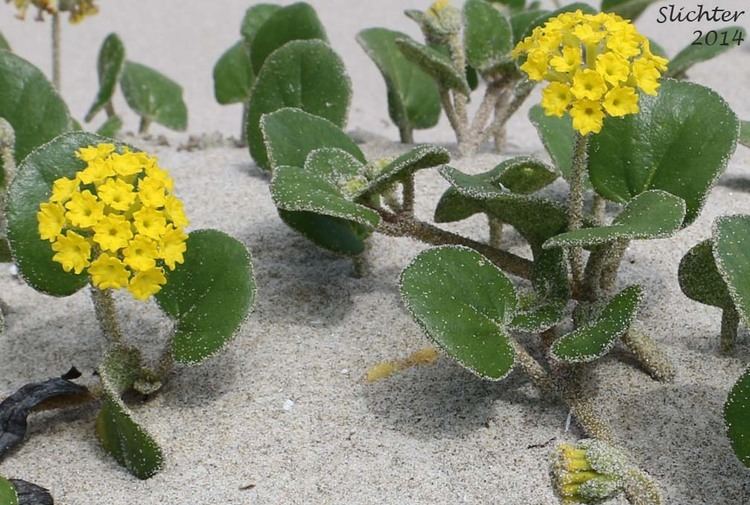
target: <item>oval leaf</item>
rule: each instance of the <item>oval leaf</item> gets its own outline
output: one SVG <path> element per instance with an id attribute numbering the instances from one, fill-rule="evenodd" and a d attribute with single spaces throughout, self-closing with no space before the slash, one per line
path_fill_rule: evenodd
<path id="1" fill-rule="evenodd" d="M 511 62 L 510 54 L 512 47 L 512 33 L 509 21 L 500 11 L 484 0 L 468 0 L 463 6 L 464 30 L 464 42 L 468 63 L 482 74 L 501 65 Z"/>
<path id="2" fill-rule="evenodd" d="M 558 178 L 558 174 L 554 171 L 546 164 L 533 158 L 527 157 L 517 157 L 503 162 L 495 168 L 498 169 L 497 182 L 512 192 L 520 194 L 529 194 L 538 191 L 552 183 Z"/>
<path id="3" fill-rule="evenodd" d="M 364 195 L 375 194 L 384 191 L 394 183 L 408 178 L 418 171 L 423 169 L 436 167 L 444 164 L 450 162 L 450 153 L 444 148 L 431 145 L 424 145 L 415 148 L 398 157 L 387 165 L 367 184 L 366 188 L 359 192 L 356 196 L 358 198 Z"/>
<path id="4" fill-rule="evenodd" d="M 263 24 L 276 12 L 281 9 L 281 6 L 273 4 L 266 4 L 262 3 L 250 6 L 247 10 L 244 15 L 240 31 L 241 35 L 247 43 L 249 47 L 252 47 L 256 34 Z"/>
<path id="5" fill-rule="evenodd" d="M 540 105 L 534 105 L 529 112 L 529 119 L 535 127 L 544 146 L 551 158 L 553 163 L 566 179 L 569 179 L 572 171 L 572 162 L 575 145 L 575 137 L 576 133 L 572 126 L 572 122 L 568 114 L 561 118 L 546 115 Z"/>
<path id="6" fill-rule="evenodd" d="M 405 57 L 412 62 L 420 67 L 421 69 L 447 88 L 454 89 L 468 97 L 471 91 L 465 75 L 457 71 L 449 57 L 434 48 L 419 43 L 408 37 L 396 38 L 396 44 Z"/>
<path id="7" fill-rule="evenodd" d="M 718 307 L 724 309 L 734 307 L 726 284 L 716 266 L 713 254 L 713 244 L 712 240 L 706 240 L 693 247 L 681 260 L 678 272 L 678 279 L 682 292 L 689 298 L 704 304 Z"/>
<path id="8" fill-rule="evenodd" d="M 125 62 L 125 48 L 123 43 L 119 37 L 114 32 L 107 36 L 103 42 L 98 55 L 97 66 L 97 70 L 99 82 L 99 90 L 94 102 L 85 116 L 85 121 L 91 121 L 99 111 L 103 109 L 112 99 Z"/>
<path id="9" fill-rule="evenodd" d="M 744 40 L 746 36 L 746 31 L 741 27 L 737 26 L 733 26 L 717 30 L 712 30 L 703 34 L 703 35 L 698 41 L 687 46 L 674 57 L 669 63 L 666 76 L 678 78 L 683 77 L 689 68 L 698 63 L 709 60 L 731 49 L 739 46 L 738 41 Z M 706 40 L 708 34 L 714 32 L 718 37 L 718 43 L 708 44 Z"/>
<path id="10" fill-rule="evenodd" d="M 392 121 L 401 128 L 415 128 L 422 129 L 434 127 L 439 119 L 442 109 L 438 87 L 433 79 L 403 55 L 396 45 L 396 39 L 406 37 L 403 33 L 381 28 L 371 28 L 360 32 L 357 37 L 358 42 L 377 66 L 384 78 L 387 89 L 389 114 Z"/>
<path id="11" fill-rule="evenodd" d="M 650 189 L 660 189 L 686 200 L 687 210 L 684 226 L 692 223 L 700 213 L 708 193 L 725 169 L 737 143 L 738 119 L 722 98 L 712 90 L 696 84 L 665 79 L 656 97 L 640 95 L 640 113 L 620 118 L 606 118 L 602 132 L 592 137 L 589 150 L 589 173 L 592 184 L 600 195 L 615 202 L 626 203 L 639 194 Z"/>
<path id="12" fill-rule="evenodd" d="M 713 235 L 713 253 L 717 268 L 725 282 L 735 307 L 746 325 L 750 327 L 750 216 L 741 216 L 724 216 L 717 219 L 714 224 Z"/>
<path id="13" fill-rule="evenodd" d="M 261 130 L 268 155 L 269 165 L 272 169 L 279 166 L 290 166 L 303 167 L 309 153 L 316 149 L 329 147 L 342 149 L 362 163 L 366 163 L 365 157 L 357 145 L 337 126 L 328 120 L 295 108 L 283 108 L 275 112 L 263 115 L 261 119 Z"/>
<path id="14" fill-rule="evenodd" d="M 681 228 L 685 217 L 686 209 L 685 203 L 682 199 L 664 191 L 652 190 L 643 193 L 633 198 L 609 226 L 585 228 L 557 235 L 546 242 L 543 248 L 564 247 L 590 247 L 619 240 L 634 240 L 657 239 L 670 237 Z"/>
<path id="15" fill-rule="evenodd" d="M 479 253 L 468 248 L 456 246 L 442 246 L 422 252 L 402 272 L 400 280 L 401 297 L 408 310 L 423 329 L 445 352 L 463 366 L 478 376 L 492 380 L 503 380 L 514 367 L 515 352 L 506 327 L 513 317 L 516 309 L 516 299 L 513 285 L 501 271 Z"/>
<path id="16" fill-rule="evenodd" d="M 128 106 L 141 116 L 176 131 L 184 131 L 187 127 L 188 117 L 187 108 L 182 96 L 182 87 L 172 80 L 153 69 L 144 65 L 127 61 L 122 73 L 120 84 Z"/>
<path id="17" fill-rule="evenodd" d="M 293 107 L 330 121 L 338 127 L 343 127 L 346 123 L 351 96 L 351 83 L 340 58 L 325 42 L 314 40 L 296 40 L 288 43 L 270 55 L 260 72 L 252 92 L 247 119 L 247 139 L 251 155 L 258 165 L 266 169 L 270 167 L 260 123 L 262 115 L 287 107 Z"/>
<path id="18" fill-rule="evenodd" d="M 172 353 L 175 361 L 185 364 L 199 363 L 218 352 L 233 338 L 240 325 L 245 319 L 254 302 L 256 290 L 250 254 L 243 244 L 218 230 L 200 230 L 191 232 L 188 237 L 184 263 L 167 274 L 167 283 L 155 297 L 161 308 L 176 321 L 175 333 L 172 339 Z"/>
<path id="19" fill-rule="evenodd" d="M 260 73 L 262 67 L 265 61 L 273 52 L 287 43 L 294 40 L 303 40 L 318 39 L 327 42 L 327 35 L 313 7 L 303 1 L 276 10 L 258 29 L 252 41 L 251 52 L 251 58 L 253 70 L 256 74 Z"/>
<path id="20" fill-rule="evenodd" d="M 741 121 L 740 137 L 739 139 L 740 143 L 741 143 L 747 147 L 750 147 L 750 121 Z"/>
<path id="21" fill-rule="evenodd" d="M 246 102 L 249 98 L 254 76 L 250 62 L 249 49 L 245 41 L 238 41 L 220 57 L 213 69 L 214 93 L 217 102 L 223 105 Z"/>
<path id="22" fill-rule="evenodd" d="M 642 297 L 642 290 L 640 286 L 634 285 L 625 289 L 612 298 L 595 320 L 556 340 L 549 351 L 553 359 L 567 363 L 581 363 L 595 361 L 609 352 L 619 338 L 627 332 L 635 319 Z"/>
<path id="23" fill-rule="evenodd" d="M 733 387 L 728 397 L 724 407 L 724 418 L 728 436 L 734 451 L 739 460 L 746 466 L 750 468 L 750 369 L 748 369 L 740 378 Z"/>
<path id="24" fill-rule="evenodd" d="M 18 496 L 15 488 L 11 482 L 1 476 L 0 477 L 0 503 L 4 505 L 18 505 Z"/>
<path id="25" fill-rule="evenodd" d="M 95 134 L 80 132 L 72 132 L 60 136 L 29 154 L 19 166 L 15 177 L 9 189 L 7 205 L 8 236 L 13 254 L 20 273 L 28 284 L 38 291 L 55 296 L 69 296 L 85 286 L 89 278 L 83 274 L 78 275 L 64 271 L 60 265 L 52 260 L 54 253 L 49 242 L 41 239 L 38 232 L 37 214 L 40 204 L 48 200 L 54 181 L 61 177 L 72 178 L 76 172 L 85 168 L 85 164 L 75 156 L 75 151 L 83 147 L 111 141 Z"/>

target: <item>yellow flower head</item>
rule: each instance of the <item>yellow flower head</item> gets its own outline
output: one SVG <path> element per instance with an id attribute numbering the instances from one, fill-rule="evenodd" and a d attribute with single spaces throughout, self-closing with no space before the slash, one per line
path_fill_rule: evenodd
<path id="1" fill-rule="evenodd" d="M 78 23 L 86 17 L 98 13 L 98 7 L 94 4 L 94 0 L 68 0 L 64 2 L 59 2 L 59 0 L 13 0 L 13 2 L 17 10 L 17 17 L 24 20 L 29 6 L 35 6 L 37 10 L 37 15 L 36 19 L 42 21 L 44 13 L 55 14 L 61 11 L 68 11 L 70 15 L 69 20 L 72 24 Z M 8 3 L 12 0 L 6 0 Z"/>
<path id="2" fill-rule="evenodd" d="M 546 81 L 550 83 L 544 91 L 541 105 L 547 115 L 560 117 L 566 113 L 570 114 L 575 129 L 581 134 L 600 133 L 605 116 L 621 117 L 639 112 L 639 91 L 653 95 L 657 94 L 662 74 L 667 68 L 667 60 L 652 53 L 648 39 L 641 35 L 630 21 L 610 13 L 586 14 L 578 10 L 561 14 L 538 27 L 515 47 L 512 53 L 514 57 L 524 59 L 519 68 L 533 81 Z"/>
<path id="3" fill-rule="evenodd" d="M 60 178 L 54 181 L 49 201 L 41 203 L 37 214 L 39 237 L 50 242 L 54 253 L 53 260 L 59 263 L 65 271 L 88 274 L 93 285 L 100 289 L 128 289 L 135 298 L 144 300 L 157 293 L 166 282 L 165 270 L 173 270 L 184 261 L 187 237 L 184 228 L 189 224 L 184 212 L 182 202 L 172 193 L 173 182 L 168 173 L 158 165 L 157 159 L 147 154 L 117 148 L 112 144 L 100 144 L 79 149 L 75 155 L 86 165 L 71 178 Z"/>

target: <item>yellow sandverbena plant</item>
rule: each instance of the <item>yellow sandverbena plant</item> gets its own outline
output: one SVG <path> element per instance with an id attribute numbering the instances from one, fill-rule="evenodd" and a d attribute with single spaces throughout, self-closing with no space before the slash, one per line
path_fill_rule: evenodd
<path id="1" fill-rule="evenodd" d="M 585 14 L 579 10 L 559 15 L 533 30 L 532 34 L 520 42 L 512 52 L 515 58 L 526 56 L 526 60 L 520 67 L 531 80 L 550 82 L 543 91 L 541 105 L 547 115 L 561 117 L 566 113 L 571 116 L 574 128 L 583 135 L 601 132 L 605 116 L 621 117 L 639 112 L 638 90 L 650 95 L 656 95 L 662 74 L 667 70 L 667 60 L 652 53 L 648 39 L 639 33 L 630 21 L 612 13 Z"/>
<path id="2" fill-rule="evenodd" d="M 174 270 L 177 264 L 183 263 L 187 237 L 184 230 L 188 223 L 181 201 L 172 194 L 173 182 L 168 173 L 160 167 L 156 158 L 142 152 L 135 152 L 125 149 L 118 153 L 113 144 L 104 143 L 79 149 L 75 155 L 88 165 L 72 178 L 59 178 L 54 182 L 51 196 L 47 202 L 41 203 L 37 214 L 39 237 L 50 242 L 54 253 L 53 259 L 67 272 L 88 273 L 93 286 L 102 290 L 125 288 L 137 299 L 145 300 L 158 292 L 166 281 L 164 269 Z"/>

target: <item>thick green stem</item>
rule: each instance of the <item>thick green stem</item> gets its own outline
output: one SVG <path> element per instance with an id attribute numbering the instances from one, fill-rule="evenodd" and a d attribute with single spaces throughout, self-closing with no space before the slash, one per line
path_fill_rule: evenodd
<path id="1" fill-rule="evenodd" d="M 116 115 L 114 107 L 111 100 L 105 104 L 105 111 L 108 118 L 110 118 Z"/>
<path id="2" fill-rule="evenodd" d="M 91 294 L 96 316 L 105 339 L 111 344 L 119 345 L 123 343 L 123 339 L 117 319 L 115 304 L 110 290 L 104 290 L 91 286 Z"/>
<path id="3" fill-rule="evenodd" d="M 60 14 L 56 12 L 51 15 L 51 22 L 52 54 L 52 81 L 55 88 L 59 91 L 61 90 L 61 35 Z"/>
<path id="4" fill-rule="evenodd" d="M 570 182 L 570 191 L 568 205 L 568 231 L 574 231 L 580 229 L 583 223 L 584 197 L 587 162 L 587 156 L 588 136 L 581 135 L 580 133 L 576 133 L 576 139 L 572 163 L 572 170 Z M 580 289 L 581 283 L 583 276 L 583 268 L 582 249 L 579 247 L 571 247 L 569 250 L 569 259 L 571 267 L 572 277 L 572 282 L 575 290 Z"/>
<path id="5" fill-rule="evenodd" d="M 603 293 L 610 293 L 614 288 L 616 284 L 617 276 L 624 254 L 630 242 L 626 240 L 622 240 L 613 243 L 604 264 L 601 274 L 599 282 L 600 287 Z"/>
<path id="6" fill-rule="evenodd" d="M 729 353 L 733 350 L 737 336 L 739 323 L 739 313 L 732 307 L 727 307 L 722 311 L 721 330 L 720 338 L 721 346 L 721 351 L 724 353 Z"/>
<path id="7" fill-rule="evenodd" d="M 596 301 L 602 297 L 602 292 L 600 283 L 602 274 L 608 258 L 611 253 L 611 244 L 606 244 L 596 247 L 590 254 L 586 266 L 584 274 L 584 282 L 581 294 L 587 301 Z"/>
<path id="8" fill-rule="evenodd" d="M 151 123 L 150 119 L 144 116 L 141 116 L 138 134 L 143 135 L 147 134 Z"/>
<path id="9" fill-rule="evenodd" d="M 593 220 L 596 226 L 603 226 L 605 219 L 606 204 L 606 200 L 598 194 L 595 194 L 593 198 L 592 207 L 592 214 Z"/>
<path id="10" fill-rule="evenodd" d="M 415 197 L 415 186 L 414 175 L 411 175 L 402 181 L 402 199 L 401 212 L 410 215 L 414 215 Z"/>
<path id="11" fill-rule="evenodd" d="M 405 121 L 399 125 L 399 131 L 400 139 L 401 143 L 406 144 L 413 144 L 414 142 L 413 131 L 413 127 L 407 122 L 409 121 Z"/>
<path id="12" fill-rule="evenodd" d="M 466 58 L 462 35 L 459 31 L 449 36 L 448 41 L 452 61 L 454 67 L 460 76 L 464 76 L 466 72 Z M 468 140 L 469 130 L 468 112 L 467 107 L 468 101 L 468 97 L 457 91 L 453 90 L 452 93 L 459 128 L 461 132 L 461 139 L 464 141 Z"/>
<path id="13" fill-rule="evenodd" d="M 664 382 L 670 382 L 674 379 L 675 371 L 673 366 L 666 356 L 652 339 L 646 334 L 638 330 L 631 328 L 622 338 L 624 345 L 634 354 L 638 361 L 644 369 L 653 379 Z"/>

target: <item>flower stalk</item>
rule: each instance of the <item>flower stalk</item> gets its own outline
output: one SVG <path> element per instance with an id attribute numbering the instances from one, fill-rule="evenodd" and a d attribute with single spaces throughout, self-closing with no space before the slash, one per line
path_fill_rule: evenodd
<path id="1" fill-rule="evenodd" d="M 110 289 L 100 289 L 92 285 L 91 288 L 91 296 L 95 311 L 96 317 L 103 335 L 110 345 L 119 345 L 123 343 L 123 338 L 117 318 L 116 308 L 114 302 Z"/>
<path id="2" fill-rule="evenodd" d="M 61 34 L 60 15 L 58 11 L 55 11 L 51 16 L 51 30 L 52 52 L 52 79 L 54 87 L 59 91 L 61 90 Z"/>
<path id="3" fill-rule="evenodd" d="M 574 231 L 580 229 L 583 223 L 584 197 L 587 165 L 588 161 L 587 152 L 589 136 L 576 133 L 576 138 L 572 164 L 572 171 L 570 183 L 570 191 L 568 199 L 568 231 Z M 574 290 L 579 290 L 583 279 L 583 255 L 581 247 L 571 247 L 568 252 Z"/>

